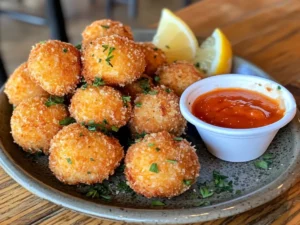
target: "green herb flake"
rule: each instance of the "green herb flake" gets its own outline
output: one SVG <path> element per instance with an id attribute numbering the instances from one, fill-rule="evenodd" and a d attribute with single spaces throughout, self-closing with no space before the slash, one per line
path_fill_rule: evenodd
<path id="1" fill-rule="evenodd" d="M 95 161 L 94 158 L 90 158 L 90 161 Z"/>
<path id="2" fill-rule="evenodd" d="M 164 206 L 166 205 L 162 202 L 158 200 L 153 200 L 151 203 L 152 206 Z"/>
<path id="3" fill-rule="evenodd" d="M 184 139 L 181 137 L 174 137 L 174 140 L 177 141 L 182 141 Z"/>
<path id="4" fill-rule="evenodd" d="M 66 126 L 70 124 L 77 122 L 76 121 L 74 118 L 70 117 L 66 117 L 66 118 L 60 121 L 59 120 L 59 125 Z"/>
<path id="5" fill-rule="evenodd" d="M 157 163 L 152 163 L 149 169 L 149 171 L 156 173 L 160 172 L 159 171 Z"/>
<path id="6" fill-rule="evenodd" d="M 75 47 L 79 50 L 81 50 L 82 46 L 80 42 L 79 45 L 78 43 Z"/>
<path id="7" fill-rule="evenodd" d="M 135 106 L 139 108 L 142 106 L 142 103 L 138 102 L 139 103 L 135 103 Z"/>
<path id="8" fill-rule="evenodd" d="M 126 106 L 128 105 L 126 104 L 131 102 L 131 96 L 122 96 L 122 99 L 125 106 Z"/>
<path id="9" fill-rule="evenodd" d="M 89 172 L 88 170 L 87 174 L 91 174 L 90 170 Z"/>
<path id="10" fill-rule="evenodd" d="M 233 190 L 232 181 L 226 181 L 228 177 L 224 175 L 220 174 L 220 172 L 214 171 L 213 172 L 213 176 L 215 187 L 216 188 L 215 191 L 217 193 L 225 192 L 227 191 L 232 192 Z"/>
<path id="11" fill-rule="evenodd" d="M 45 103 L 46 106 L 49 107 L 53 105 L 59 104 L 63 104 L 64 102 L 64 97 L 52 96 L 50 96 Z"/>
<path id="12" fill-rule="evenodd" d="M 63 52 L 66 53 L 68 52 L 68 49 L 67 48 L 63 48 Z"/>
<path id="13" fill-rule="evenodd" d="M 157 51 L 159 49 L 156 47 L 152 49 L 155 51 Z"/>
<path id="14" fill-rule="evenodd" d="M 85 135 L 81 132 L 79 135 L 79 137 L 81 137 Z"/>
<path id="15" fill-rule="evenodd" d="M 101 63 L 102 59 L 98 59 L 98 63 Z"/>
<path id="16" fill-rule="evenodd" d="M 189 179 L 186 180 L 185 178 L 183 181 L 183 184 L 187 185 L 185 186 L 190 186 L 193 182 L 193 180 Z"/>
<path id="17" fill-rule="evenodd" d="M 100 197 L 104 199 L 109 200 L 111 199 L 111 193 L 109 189 L 106 185 L 102 184 L 97 184 L 95 185 L 91 185 L 87 191 L 86 194 L 87 197 L 96 198 L 100 198 Z"/>
<path id="18" fill-rule="evenodd" d="M 99 196 L 107 200 L 111 200 L 112 197 L 108 195 L 101 195 Z"/>
<path id="19" fill-rule="evenodd" d="M 278 85 L 277 89 L 280 90 L 281 90 L 281 86 Z"/>
<path id="20" fill-rule="evenodd" d="M 70 164 L 72 164 L 72 160 L 70 158 L 66 158 L 67 162 Z"/>
<path id="21" fill-rule="evenodd" d="M 255 167 L 262 169 L 268 169 L 268 163 L 266 161 L 262 160 L 258 160 L 254 162 Z"/>
<path id="22" fill-rule="evenodd" d="M 134 194 L 134 191 L 130 188 L 125 181 L 120 181 L 122 182 L 119 182 L 117 186 L 117 190 L 124 193 L 129 193 Z"/>
<path id="23" fill-rule="evenodd" d="M 46 40 L 41 41 L 38 43 L 42 44 L 45 44 L 46 42 Z"/>
<path id="24" fill-rule="evenodd" d="M 237 190 L 236 189 L 235 194 L 239 195 L 243 192 L 241 190 Z"/>
<path id="25" fill-rule="evenodd" d="M 112 131 L 117 132 L 118 132 L 119 128 L 115 126 L 112 126 L 111 129 Z"/>
<path id="26" fill-rule="evenodd" d="M 160 150 L 160 148 L 156 147 L 155 149 L 158 153 Z"/>
<path id="27" fill-rule="evenodd" d="M 165 90 L 167 93 L 171 93 L 171 89 L 170 88 L 166 88 Z"/>
<path id="28" fill-rule="evenodd" d="M 151 88 L 149 81 L 149 80 L 148 78 L 144 78 L 144 77 L 138 80 L 139 87 L 140 85 L 141 89 L 142 87 L 143 93 L 147 94 L 150 90 Z"/>
<path id="29" fill-rule="evenodd" d="M 98 127 L 101 125 L 94 122 L 95 121 L 90 121 L 87 126 L 88 130 L 91 131 L 96 131 L 97 130 L 97 126 Z"/>
<path id="30" fill-rule="evenodd" d="M 111 27 L 108 25 L 101 25 L 101 27 L 105 29 L 109 29 Z"/>
<path id="31" fill-rule="evenodd" d="M 173 164 L 177 163 L 177 160 L 167 159 L 166 161 Z"/>
<path id="32" fill-rule="evenodd" d="M 168 49 L 170 49 L 170 46 L 166 45 L 165 47 Z"/>
<path id="33" fill-rule="evenodd" d="M 205 186 L 201 187 L 200 188 L 200 193 L 202 197 L 203 198 L 207 198 L 213 195 L 214 193 L 214 191 L 212 190 L 210 190 Z"/>
<path id="34" fill-rule="evenodd" d="M 105 83 L 102 78 L 98 77 L 96 77 L 93 83 L 93 86 L 97 86 L 96 87 L 105 85 Z"/>
<path id="35" fill-rule="evenodd" d="M 156 90 L 151 90 L 153 91 L 149 91 L 148 94 L 153 95 L 155 95 L 159 92 Z"/>
<path id="36" fill-rule="evenodd" d="M 149 142 L 148 147 L 152 147 L 156 144 L 153 143 L 150 143 Z"/>
<path id="37" fill-rule="evenodd" d="M 210 201 L 202 201 L 200 202 L 195 204 L 194 206 L 197 207 L 203 206 L 207 206 L 211 204 Z"/>
<path id="38" fill-rule="evenodd" d="M 200 67 L 200 63 L 198 62 L 194 64 L 195 67 L 199 69 Z"/>
<path id="39" fill-rule="evenodd" d="M 155 82 L 159 82 L 160 81 L 160 77 L 159 76 L 155 76 L 154 78 Z"/>
<path id="40" fill-rule="evenodd" d="M 102 45 L 103 49 L 103 53 L 104 52 L 110 47 L 107 45 Z"/>
<path id="41" fill-rule="evenodd" d="M 86 83 L 82 85 L 81 88 L 81 89 L 85 90 L 87 88 L 88 84 Z"/>

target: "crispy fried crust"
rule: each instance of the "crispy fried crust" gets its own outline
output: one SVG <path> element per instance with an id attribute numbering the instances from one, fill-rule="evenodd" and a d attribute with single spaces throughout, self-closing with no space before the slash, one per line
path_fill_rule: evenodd
<path id="1" fill-rule="evenodd" d="M 159 77 L 160 79 L 159 83 L 169 87 L 174 90 L 175 93 L 179 96 L 181 95 L 186 88 L 195 82 L 204 78 L 204 74 L 200 73 L 199 70 L 196 69 L 194 65 L 188 62 L 183 61 L 179 61 L 169 64 L 170 65 L 165 65 L 159 68 L 156 73 Z"/>
<path id="2" fill-rule="evenodd" d="M 22 101 L 32 97 L 41 96 L 45 96 L 46 98 L 49 94 L 45 91 L 38 85 L 34 82 L 31 79 L 28 73 L 27 64 L 28 63 L 23 63 L 13 72 L 6 83 L 4 91 L 8 97 L 10 103 L 16 106 L 22 102 Z"/>
<path id="3" fill-rule="evenodd" d="M 101 183 L 104 179 L 108 179 L 109 175 L 113 175 L 115 169 L 119 166 L 120 162 L 124 156 L 124 152 L 122 147 L 119 143 L 117 139 L 107 136 L 100 132 L 92 132 L 83 126 L 78 124 L 72 124 L 65 127 L 52 139 L 51 144 L 49 162 L 49 167 L 56 177 L 62 182 L 71 185 L 82 183 L 88 184 Z"/>
<path id="4" fill-rule="evenodd" d="M 149 42 L 141 42 L 138 44 L 140 44 L 145 55 L 146 64 L 145 73 L 148 75 L 154 75 L 158 68 L 166 63 L 167 63 L 165 54 L 162 50 L 158 48 L 153 44 Z"/>
<path id="5" fill-rule="evenodd" d="M 81 66 L 80 57 L 80 53 L 73 45 L 55 40 L 50 40 L 44 43 L 36 44 L 31 51 L 29 56 L 28 63 L 28 67 L 29 73 L 31 78 L 50 94 L 60 96 L 73 92 L 80 81 Z"/>
<path id="6" fill-rule="evenodd" d="M 156 197 L 166 197 L 170 198 L 179 195 L 189 189 L 199 175 L 200 166 L 197 155 L 194 148 L 185 140 L 179 141 L 174 140 L 174 136 L 165 131 L 146 135 L 144 139 L 130 147 L 127 152 L 125 160 L 125 173 L 128 183 L 133 190 L 149 198 Z M 154 172 L 150 171 L 150 168 L 153 163 L 156 163 L 158 172 Z"/>
<path id="7" fill-rule="evenodd" d="M 86 27 L 82 34 L 83 39 L 82 43 L 84 47 L 86 45 L 88 44 L 92 41 L 100 37 L 115 35 L 116 35 L 128 38 L 128 39 L 133 40 L 133 35 L 130 27 L 124 25 L 120 22 L 107 19 L 103 19 L 103 20 L 94 21 L 93 23 Z"/>
<path id="8" fill-rule="evenodd" d="M 22 102 L 16 107 L 11 118 L 11 131 L 15 142 L 19 145 L 26 151 L 30 153 L 40 152 L 42 151 L 47 155 L 50 145 L 50 141 L 57 132 L 62 128 L 59 124 L 59 121 L 65 118 L 68 114 L 66 109 L 64 105 L 53 105 L 48 108 L 45 104 L 48 98 L 42 97 L 33 97 Z"/>
<path id="9" fill-rule="evenodd" d="M 126 38 L 114 35 L 115 36 L 110 36 L 99 38 L 93 41 L 84 48 L 83 53 L 83 75 L 86 81 L 90 83 L 95 80 L 96 77 L 100 77 L 104 80 L 106 84 L 110 85 L 114 85 L 123 86 L 127 84 L 131 83 L 141 77 L 145 69 L 146 63 L 144 54 L 141 49 L 139 45 L 130 40 Z"/>
<path id="10" fill-rule="evenodd" d="M 154 88 L 147 94 L 139 94 L 135 100 L 135 106 L 133 109 L 133 114 L 131 119 L 129 123 L 130 128 L 133 134 L 148 133 L 156 133 L 162 131 L 167 131 L 174 134 L 179 136 L 183 133 L 186 126 L 186 121 L 181 114 L 179 106 L 179 97 L 174 94 L 175 93 L 163 86 Z M 136 106 L 140 103 L 140 107 Z"/>
<path id="11" fill-rule="evenodd" d="M 71 103 L 69 109 L 72 117 L 74 117 L 78 123 L 88 123 L 91 121 L 101 124 L 105 120 L 107 123 L 107 128 L 110 129 L 114 126 L 118 128 L 124 126 L 130 118 L 131 112 L 131 102 L 124 103 L 122 98 L 122 94 L 117 90 L 111 87 L 107 86 L 95 87 L 90 85 L 85 89 L 78 88 L 71 100 Z"/>

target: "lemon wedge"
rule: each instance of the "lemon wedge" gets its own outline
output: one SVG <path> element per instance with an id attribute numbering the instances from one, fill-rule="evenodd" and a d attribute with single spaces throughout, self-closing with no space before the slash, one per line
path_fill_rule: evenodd
<path id="1" fill-rule="evenodd" d="M 168 9 L 163 9 L 162 12 L 158 27 L 157 32 L 153 39 L 153 44 L 160 48 L 165 52 L 168 62 L 172 62 L 176 60 L 182 60 L 193 61 L 196 55 L 196 52 L 198 48 L 198 43 L 196 38 L 194 34 L 188 26 L 180 18 L 175 15 Z"/>
<path id="2" fill-rule="evenodd" d="M 195 59 L 195 65 L 209 76 L 215 75 L 222 74 L 230 73 L 232 64 L 232 48 L 230 43 L 226 36 L 222 32 L 221 30 L 217 28 L 214 31 L 212 35 L 205 40 L 197 51 Z"/>

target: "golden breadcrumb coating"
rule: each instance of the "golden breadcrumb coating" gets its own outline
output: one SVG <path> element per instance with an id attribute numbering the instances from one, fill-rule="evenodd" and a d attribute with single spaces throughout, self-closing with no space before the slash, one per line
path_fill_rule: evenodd
<path id="1" fill-rule="evenodd" d="M 142 49 L 145 55 L 146 64 L 145 73 L 148 75 L 154 75 L 158 68 L 167 62 L 165 54 L 162 50 L 158 48 L 153 44 L 149 42 L 141 42 L 139 43 L 142 47 Z"/>
<path id="2" fill-rule="evenodd" d="M 23 63 L 14 71 L 8 79 L 7 84 L 6 82 L 4 91 L 8 97 L 10 103 L 16 106 L 22 102 L 22 101 L 32 97 L 41 96 L 45 96 L 46 98 L 49 94 L 45 91 L 38 85 L 34 82 L 31 79 L 28 73 L 27 64 L 28 63 Z"/>
<path id="3" fill-rule="evenodd" d="M 130 27 L 128 26 L 123 25 L 121 22 L 108 19 L 105 19 L 101 20 L 95 21 L 85 28 L 85 29 L 82 34 L 83 39 L 82 42 L 83 46 L 87 45 L 90 42 L 100 37 L 115 35 L 116 35 L 128 38 L 128 39 L 133 40 L 133 35 Z"/>
<path id="4" fill-rule="evenodd" d="M 202 79 L 203 77 L 204 79 L 204 74 L 200 73 L 193 64 L 188 62 L 182 61 L 178 61 L 167 65 L 165 65 L 159 68 L 156 73 L 159 77 L 160 78 L 159 83 L 169 87 L 174 90 L 175 93 L 179 96 L 181 95 L 186 88 L 197 81 Z"/>
<path id="5" fill-rule="evenodd" d="M 182 134 L 186 126 L 186 121 L 181 114 L 179 106 L 179 97 L 174 94 L 170 89 L 163 86 L 154 88 L 147 94 L 139 94 L 135 100 L 135 105 L 133 109 L 133 114 L 131 119 L 129 123 L 130 128 L 133 134 L 150 133 L 156 133 L 162 131 L 167 131 L 174 134 L 178 136 Z"/>
<path id="6" fill-rule="evenodd" d="M 51 142 L 49 161 L 49 167 L 56 177 L 62 182 L 71 185 L 82 183 L 87 184 L 101 183 L 104 179 L 108 179 L 109 175 L 113 175 L 115 169 L 119 166 L 120 162 L 124 156 L 124 152 L 122 147 L 119 143 L 117 139 L 108 136 L 100 132 L 95 131 L 95 132 L 90 131 L 82 125 L 76 124 L 72 124 L 65 127 L 55 135 Z"/>
<path id="7" fill-rule="evenodd" d="M 154 87 L 154 85 L 152 79 L 152 78 L 145 74 L 143 74 L 142 77 L 130 84 L 125 85 L 121 92 L 125 92 L 124 93 L 131 96 L 131 100 L 134 100 L 138 94 L 147 92 Z"/>
<path id="8" fill-rule="evenodd" d="M 148 198 L 157 197 L 166 197 L 170 198 L 181 194 L 190 188 L 193 183 L 195 183 L 200 171 L 200 166 L 197 155 L 194 148 L 184 139 L 175 141 L 174 136 L 165 131 L 158 133 L 154 133 L 147 135 L 139 142 L 132 145 L 128 150 L 125 159 L 125 173 L 129 186 L 136 192 L 143 195 Z"/>
<path id="9" fill-rule="evenodd" d="M 115 36 L 110 36 L 99 38 L 95 40 L 86 46 L 83 50 L 83 75 L 86 81 L 90 83 L 95 80 L 96 77 L 100 77 L 104 80 L 106 84 L 111 85 L 116 85 L 123 86 L 127 84 L 131 83 L 141 77 L 145 69 L 146 64 L 145 59 L 144 53 L 142 51 L 140 46 L 132 41 L 126 38 L 114 35 Z"/>
<path id="10" fill-rule="evenodd" d="M 11 118 L 11 132 L 15 142 L 19 145 L 26 151 L 30 153 L 40 152 L 42 151 L 47 155 L 50 146 L 50 142 L 54 135 L 62 128 L 59 124 L 59 121 L 67 117 L 68 113 L 64 105 L 60 104 L 53 105 L 48 107 L 44 104 L 48 101 L 46 97 L 34 97 L 29 99 L 22 101 L 15 109 Z"/>
<path id="11" fill-rule="evenodd" d="M 117 90 L 111 87 L 107 86 L 103 86 L 97 87 L 90 85 L 86 89 L 78 88 L 72 98 L 71 103 L 69 109 L 72 117 L 74 117 L 78 123 L 83 123 L 87 124 L 91 122 L 91 121 L 98 124 L 103 124 L 103 121 L 106 125 L 106 128 L 110 129 L 114 126 L 117 128 L 124 126 L 130 118 L 131 112 L 131 103 L 126 101 L 126 99 L 123 99 L 122 94 Z"/>
<path id="12" fill-rule="evenodd" d="M 73 45 L 55 40 L 50 40 L 44 43 L 39 43 L 34 46 L 30 53 L 28 61 L 28 67 L 29 73 L 32 79 L 37 83 L 45 90 L 52 95 L 62 96 L 69 93 L 73 92 L 80 81 L 81 67 L 80 57 L 80 53 Z"/>

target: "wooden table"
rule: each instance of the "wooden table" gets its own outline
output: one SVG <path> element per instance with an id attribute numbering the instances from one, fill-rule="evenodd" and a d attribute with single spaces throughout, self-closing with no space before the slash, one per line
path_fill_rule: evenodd
<path id="1" fill-rule="evenodd" d="M 196 34 L 204 37 L 210 35 L 215 27 L 220 27 L 229 38 L 233 46 L 235 54 L 243 57 L 258 65 L 293 92 L 300 106 L 300 98 L 300 0 L 203 0 L 177 12 L 179 16 L 184 19 Z M 0 224 L 22 224 L 45 224 L 49 225 L 68 224 L 101 224 L 105 225 L 112 224 L 118 225 L 125 223 L 111 222 L 92 218 L 79 213 L 68 210 L 37 197 L 27 191 L 10 178 L 4 171 L 0 168 Z M 300 178 L 293 188 L 274 200 L 250 211 L 235 216 L 201 224 L 210 225 L 228 224 L 233 225 L 260 224 L 285 225 L 300 225 Z"/>

